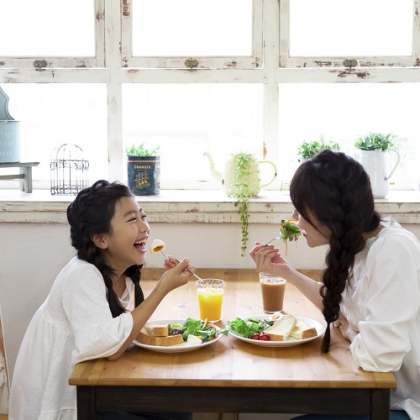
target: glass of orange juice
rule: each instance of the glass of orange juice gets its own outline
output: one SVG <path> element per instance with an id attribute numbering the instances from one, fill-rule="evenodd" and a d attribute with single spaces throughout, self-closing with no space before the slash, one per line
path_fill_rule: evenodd
<path id="1" fill-rule="evenodd" d="M 207 319 L 210 322 L 218 322 L 221 318 L 221 311 L 224 292 L 224 281 L 217 279 L 201 279 L 196 282 L 197 294 L 200 313 L 200 319 L 203 320 Z"/>

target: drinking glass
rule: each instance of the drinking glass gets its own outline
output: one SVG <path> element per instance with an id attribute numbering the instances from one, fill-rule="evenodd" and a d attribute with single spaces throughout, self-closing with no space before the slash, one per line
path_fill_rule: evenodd
<path id="1" fill-rule="evenodd" d="M 269 313 L 280 312 L 283 308 L 283 304 L 286 286 L 286 281 L 284 278 L 265 273 L 260 273 L 259 275 L 261 287 L 263 303 L 263 308 L 264 312 Z"/>
<path id="2" fill-rule="evenodd" d="M 207 319 L 210 322 L 218 322 L 221 318 L 221 311 L 224 292 L 224 281 L 219 279 L 201 279 L 196 282 L 197 294 L 200 313 L 200 319 L 203 320 Z"/>

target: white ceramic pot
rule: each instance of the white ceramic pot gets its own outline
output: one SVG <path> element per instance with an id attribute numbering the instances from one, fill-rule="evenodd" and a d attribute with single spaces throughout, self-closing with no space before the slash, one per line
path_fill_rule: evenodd
<path id="1" fill-rule="evenodd" d="M 359 161 L 363 166 L 370 178 L 371 185 L 374 198 L 383 198 L 389 193 L 389 180 L 400 163 L 400 155 L 396 150 L 392 149 L 387 151 L 375 150 L 360 150 Z M 390 171 L 387 159 L 390 153 L 394 153 L 398 159 L 395 164 Z"/>

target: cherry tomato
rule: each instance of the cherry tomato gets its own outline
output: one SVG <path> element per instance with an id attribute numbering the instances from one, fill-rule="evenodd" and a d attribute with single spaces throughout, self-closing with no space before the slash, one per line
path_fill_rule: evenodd
<path id="1" fill-rule="evenodd" d="M 270 338 L 268 334 L 260 334 L 259 339 L 260 340 L 266 341 L 270 341 Z"/>
<path id="2" fill-rule="evenodd" d="M 257 333 L 252 333 L 251 335 L 251 339 L 259 340 L 260 339 L 260 335 Z"/>

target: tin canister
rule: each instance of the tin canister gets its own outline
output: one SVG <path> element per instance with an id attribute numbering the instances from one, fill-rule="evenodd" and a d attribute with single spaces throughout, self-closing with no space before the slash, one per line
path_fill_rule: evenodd
<path id="1" fill-rule="evenodd" d="M 20 162 L 20 121 L 10 120 L 0 120 L 0 163 L 13 163 Z"/>
<path id="2" fill-rule="evenodd" d="M 142 157 L 128 156 L 128 185 L 133 193 L 136 195 L 158 195 L 160 192 L 160 156 L 152 156 Z"/>

